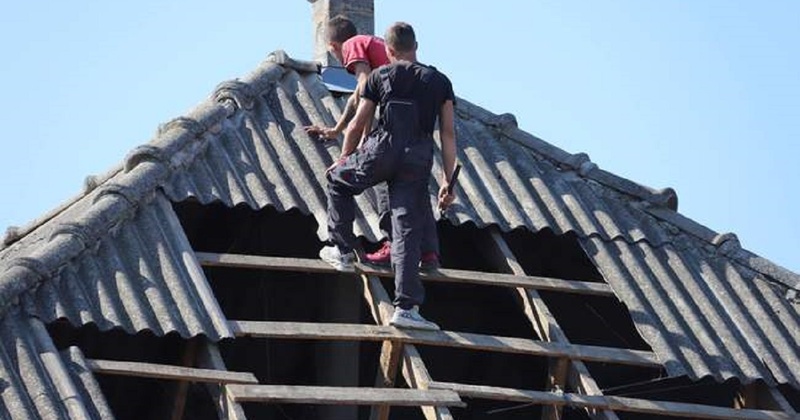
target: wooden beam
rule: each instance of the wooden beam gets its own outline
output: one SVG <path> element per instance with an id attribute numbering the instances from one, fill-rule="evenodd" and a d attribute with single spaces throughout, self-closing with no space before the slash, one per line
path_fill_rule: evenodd
<path id="1" fill-rule="evenodd" d="M 232 396 L 234 401 L 241 402 L 282 403 L 344 405 L 366 405 L 387 404 L 397 406 L 422 406 L 420 405 L 462 407 L 466 406 L 455 392 L 448 390 L 391 389 L 346 387 L 296 386 L 274 385 L 228 385 L 227 387 Z"/>
<path id="2" fill-rule="evenodd" d="M 447 269 L 440 269 L 432 272 L 420 273 L 422 280 L 431 281 L 478 284 L 482 285 L 506 287 L 522 287 L 528 289 L 548 290 L 567 293 L 606 296 L 616 296 L 608 284 L 528 276 L 520 276 L 503 274 Z M 315 273 L 339 273 L 322 260 L 258 256 L 233 254 L 196 253 L 197 260 L 204 266 L 242 268 Z M 360 273 L 382 277 L 394 277 L 394 273 L 390 270 L 357 263 L 356 267 Z"/>
<path id="3" fill-rule="evenodd" d="M 532 326 L 543 340 L 567 345 L 571 344 L 565 333 L 539 293 L 535 290 L 518 288 L 517 291 L 521 299 L 524 312 Z M 602 391 L 590 374 L 588 369 L 583 361 L 575 360 L 570 363 L 568 359 L 560 358 L 550 360 L 547 386 L 550 391 L 563 391 L 568 383 L 581 392 L 588 395 L 602 395 Z M 497 228 L 491 228 L 490 233 L 495 252 L 491 253 L 499 267 L 508 271 L 515 275 L 525 275 L 525 271 L 509 246 Z M 544 408 L 542 418 L 551 420 L 561 418 L 561 405 L 551 405 Z M 590 417 L 608 420 L 620 420 L 612 410 L 595 411 L 588 409 Z"/>
<path id="4" fill-rule="evenodd" d="M 563 357 L 574 359 L 639 366 L 662 367 L 653 352 L 583 345 L 566 345 L 536 341 L 529 339 L 493 336 L 461 332 L 400 329 L 394 327 L 358 324 L 314 323 L 257 321 L 228 321 L 235 336 L 248 336 L 270 338 L 330 340 L 357 341 L 379 341 L 390 340 L 410 344 L 416 344 L 522 354 L 550 357 Z"/>
<path id="5" fill-rule="evenodd" d="M 402 354 L 403 344 L 390 341 L 383 341 L 376 383 L 375 387 L 386 388 L 393 388 Z M 377 407 L 377 410 L 373 410 L 371 417 L 372 420 L 389 420 L 390 405 L 382 405 Z"/>
<path id="6" fill-rule="evenodd" d="M 242 405 L 232 400 L 224 385 L 212 383 L 207 383 L 206 387 L 214 401 L 219 415 L 219 419 L 232 420 L 245 420 L 246 418 Z M 227 368 L 216 344 L 205 339 L 200 347 L 198 357 L 198 366 L 202 368 L 212 369 L 222 371 L 227 371 Z"/>
<path id="7" fill-rule="evenodd" d="M 377 276 L 361 275 L 364 282 L 364 296 L 371 310 L 375 322 L 379 325 L 386 325 L 393 314 L 394 309 L 387 292 Z M 409 344 L 403 346 L 403 354 L 402 375 L 411 388 L 427 389 L 427 385 L 431 380 L 430 375 L 415 346 Z M 422 406 L 421 409 L 426 420 L 453 420 L 452 415 L 447 407 Z M 383 410 L 373 410 L 373 414 L 382 414 Z"/>
<path id="8" fill-rule="evenodd" d="M 180 420 L 183 418 L 186 400 L 190 383 L 187 381 L 179 381 L 176 385 L 175 395 L 171 417 L 172 420 Z M 193 367 L 196 357 L 198 342 L 199 338 L 192 338 L 185 342 L 185 346 L 181 362 L 181 365 L 185 367 Z"/>
<path id="9" fill-rule="evenodd" d="M 259 382 L 252 373 L 230 372 L 217 370 L 193 368 L 169 365 L 135 362 L 92 359 L 87 359 L 87 364 L 93 372 L 103 374 L 129 376 L 198 382 L 255 384 Z"/>
<path id="10" fill-rule="evenodd" d="M 612 396 L 589 396 L 569 393 L 563 394 L 548 392 L 462 384 L 434 382 L 430 384 L 431 389 L 439 389 L 455 391 L 462 397 L 544 404 L 555 404 L 585 408 L 608 409 L 657 415 L 662 415 L 700 419 L 712 419 L 729 420 L 733 419 L 764 420 L 779 420 L 798 419 L 798 415 L 774 411 L 745 409 L 741 410 L 731 408 L 698 404 L 666 401 L 649 400 Z"/>

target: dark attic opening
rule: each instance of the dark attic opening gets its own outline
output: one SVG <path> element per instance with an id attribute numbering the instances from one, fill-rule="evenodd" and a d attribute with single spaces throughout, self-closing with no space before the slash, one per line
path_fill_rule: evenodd
<path id="1" fill-rule="evenodd" d="M 361 280 L 351 275 L 222 267 L 204 267 L 205 274 L 227 320 L 321 323 L 374 324 L 371 313 L 363 297 Z M 220 343 L 220 350 L 228 370 L 253 372 L 260 384 L 370 387 L 374 385 L 380 347 L 380 342 L 351 342 L 296 340 L 239 337 Z M 280 212 L 271 208 L 256 210 L 243 206 L 229 208 L 220 204 L 203 205 L 193 202 L 175 204 L 175 209 L 195 252 L 307 259 L 316 261 L 321 244 L 316 234 L 317 224 L 314 218 L 296 211 Z M 368 408 L 290 404 L 272 404 L 244 403 L 245 413 L 253 418 L 358 418 L 358 412 L 369 414 Z"/>
<path id="2" fill-rule="evenodd" d="M 206 275 L 226 317 L 232 320 L 252 320 L 306 322 L 374 323 L 370 310 L 362 296 L 362 284 L 352 276 L 344 275 L 245 269 L 225 267 L 205 267 Z M 229 370 L 253 372 L 262 384 L 280 384 L 348 386 L 374 386 L 380 345 L 371 342 L 351 343 L 299 341 L 252 338 L 238 338 L 219 345 Z M 202 205 L 195 202 L 183 202 L 174 206 L 195 252 L 223 253 L 311 259 L 316 260 L 321 244 L 316 235 L 317 225 L 313 217 L 292 211 L 282 213 L 272 209 L 255 211 L 242 206 L 229 208 L 220 204 Z M 515 288 L 444 282 L 426 281 L 427 301 L 422 311 L 446 330 L 501 336 L 539 339 L 521 309 L 518 292 Z M 538 390 L 544 390 L 548 367 L 548 358 L 490 352 L 453 349 L 433 346 L 418 346 L 419 351 L 434 380 Z M 438 226 L 442 253 L 441 261 L 444 268 L 485 272 L 502 272 L 498 262 L 485 253 L 485 234 L 472 225 L 456 227 L 442 221 Z M 244 404 L 247 413 L 268 418 L 290 415 L 299 417 L 321 415 L 319 411 L 334 408 L 294 405 Z M 476 418 L 497 418 L 494 410 L 509 408 L 509 404 L 474 400 L 462 414 Z M 534 405 L 503 411 L 503 418 L 521 418 L 540 413 L 541 408 Z M 393 417 L 404 413 L 407 419 L 421 416 L 419 410 L 395 407 Z M 392 298 L 393 279 L 383 277 L 382 284 Z M 398 377 L 398 386 L 405 386 Z M 362 408 L 360 414 L 369 414 Z"/>
<path id="3" fill-rule="evenodd" d="M 217 411 L 213 404 L 213 400 L 204 384 L 178 381 L 170 378 L 144 377 L 133 367 L 128 371 L 128 361 L 151 365 L 194 366 L 193 358 L 200 339 L 184 339 L 173 333 L 163 336 L 157 336 L 147 330 L 133 335 L 118 329 L 100 331 L 93 323 L 77 328 L 64 319 L 48 324 L 47 329 L 57 349 L 62 351 L 74 346 L 78 348 L 89 363 L 114 363 L 117 370 L 122 365 L 121 372 L 109 373 L 110 367 L 103 365 L 93 372 L 115 419 L 174 418 L 209 420 L 217 418 Z"/>

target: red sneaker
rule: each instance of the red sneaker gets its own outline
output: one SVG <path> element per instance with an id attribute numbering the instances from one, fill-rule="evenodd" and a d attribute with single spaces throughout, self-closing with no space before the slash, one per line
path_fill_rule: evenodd
<path id="1" fill-rule="evenodd" d="M 440 268 L 440 264 L 437 252 L 429 251 L 421 254 L 420 268 L 423 270 L 435 270 Z"/>
<path id="2" fill-rule="evenodd" d="M 384 241 L 380 249 L 373 253 L 366 254 L 365 257 L 367 263 L 375 265 L 384 266 L 391 266 L 391 241 Z"/>

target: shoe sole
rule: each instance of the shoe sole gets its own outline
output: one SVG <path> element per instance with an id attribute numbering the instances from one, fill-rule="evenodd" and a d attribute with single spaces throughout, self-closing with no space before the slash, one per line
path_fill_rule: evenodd
<path id="1" fill-rule="evenodd" d="M 400 323 L 390 322 L 390 325 L 399 328 L 412 329 L 416 330 L 429 331 L 439 331 L 442 329 L 436 325 L 436 327 L 430 326 L 425 326 L 417 324 L 404 324 Z"/>

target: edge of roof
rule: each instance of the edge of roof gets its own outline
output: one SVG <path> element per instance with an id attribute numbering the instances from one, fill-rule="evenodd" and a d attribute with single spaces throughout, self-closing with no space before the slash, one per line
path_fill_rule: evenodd
<path id="1" fill-rule="evenodd" d="M 94 244 L 111 228 L 130 217 L 134 208 L 149 201 L 154 191 L 168 179 L 172 172 L 190 164 L 202 148 L 202 137 L 219 133 L 222 121 L 232 116 L 241 108 L 250 109 L 256 97 L 276 83 L 287 72 L 319 72 L 320 66 L 315 62 L 296 60 L 279 50 L 272 53 L 252 72 L 243 78 L 224 82 L 217 86 L 211 96 L 193 109 L 187 116 L 174 119 L 160 126 L 154 138 L 148 143 L 134 148 L 125 158 L 123 164 L 98 177 L 88 177 L 82 192 L 47 214 L 22 228 L 10 227 L 0 245 L 0 252 L 46 223 L 78 201 L 97 191 L 90 209 L 77 220 L 59 225 L 47 242 L 24 256 L 13 259 L 0 277 L 0 311 L 17 300 L 19 294 L 34 286 Z M 641 202 L 645 212 L 703 241 L 724 255 L 788 287 L 787 299 L 797 300 L 800 289 L 800 276 L 768 260 L 742 248 L 735 234 L 729 233 L 720 234 L 677 212 L 677 194 L 673 188 L 653 189 L 601 169 L 584 153 L 571 154 L 518 128 L 516 118 L 511 114 L 495 114 L 460 98 L 456 111 L 462 117 L 474 119 L 491 127 L 504 137 L 525 147 L 564 170 L 574 171 L 580 176 L 603 185 Z"/>

